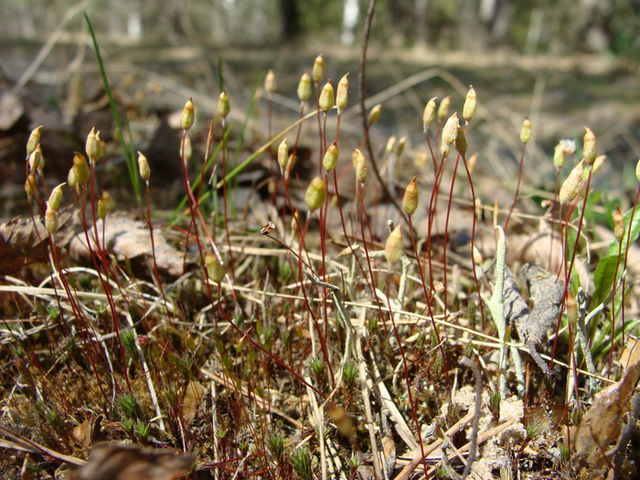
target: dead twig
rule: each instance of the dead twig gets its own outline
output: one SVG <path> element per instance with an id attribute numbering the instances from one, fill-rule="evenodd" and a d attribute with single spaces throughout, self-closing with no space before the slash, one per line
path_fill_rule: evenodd
<path id="1" fill-rule="evenodd" d="M 464 480 L 469 474 L 477 453 L 477 442 L 481 409 L 482 395 L 482 391 L 483 387 L 482 382 L 482 376 L 477 364 L 467 357 L 463 357 L 460 361 L 460 364 L 472 370 L 474 375 L 475 383 L 474 414 L 472 425 L 472 431 L 469 450 L 469 454 L 462 477 Z"/>
<path id="2" fill-rule="evenodd" d="M 81 466 L 85 464 L 85 460 L 58 452 L 45 446 L 31 440 L 4 426 L 0 425 L 0 433 L 11 439 L 11 442 L 6 442 L 5 446 L 9 448 L 15 448 L 20 450 L 38 453 L 75 466 Z"/>

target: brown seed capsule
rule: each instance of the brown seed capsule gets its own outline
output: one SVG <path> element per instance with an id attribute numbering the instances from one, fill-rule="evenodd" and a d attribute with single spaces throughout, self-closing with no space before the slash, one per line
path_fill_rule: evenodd
<path id="1" fill-rule="evenodd" d="M 463 111 L 462 115 L 464 120 L 467 122 L 471 121 L 475 113 L 476 107 L 476 93 L 474 88 L 471 85 L 466 95 L 465 101 L 463 107 Z"/>
<path id="2" fill-rule="evenodd" d="M 437 113 L 437 117 L 440 122 L 445 121 L 449 116 L 449 112 L 451 101 L 451 100 L 450 96 L 446 96 L 448 97 L 443 98 L 438 106 Z"/>
<path id="3" fill-rule="evenodd" d="M 361 184 L 365 183 L 367 176 L 367 163 L 365 157 L 359 149 L 354 149 L 352 156 L 352 163 L 354 167 L 356 174 L 356 178 Z"/>
<path id="4" fill-rule="evenodd" d="M 31 199 L 35 193 L 37 189 L 36 181 L 34 176 L 33 174 L 29 174 L 25 182 L 25 191 L 27 195 L 28 199 Z"/>
<path id="5" fill-rule="evenodd" d="M 554 167 L 559 170 L 563 167 L 565 160 L 565 154 L 561 144 L 559 142 L 554 148 L 554 157 L 553 159 Z"/>
<path id="6" fill-rule="evenodd" d="M 139 173 L 141 178 L 147 183 L 149 182 L 151 172 L 148 160 L 145 155 L 138 151 L 138 159 Z"/>
<path id="7" fill-rule="evenodd" d="M 417 210 L 418 204 L 418 200 L 419 192 L 416 179 L 418 177 L 413 176 L 406 188 L 403 198 L 403 202 L 402 203 L 403 209 L 408 216 L 411 216 Z"/>
<path id="8" fill-rule="evenodd" d="M 294 236 L 298 233 L 298 228 L 300 224 L 300 215 L 298 210 L 294 210 L 290 223 L 291 235 Z"/>
<path id="9" fill-rule="evenodd" d="M 319 84 L 324 77 L 324 59 L 322 55 L 318 55 L 315 60 L 312 69 L 312 78 L 315 84 Z"/>
<path id="10" fill-rule="evenodd" d="M 299 81 L 297 89 L 298 98 L 303 102 L 309 101 L 312 92 L 311 79 L 307 73 L 303 73 Z"/>
<path id="11" fill-rule="evenodd" d="M 465 156 L 467 151 L 467 142 L 465 133 L 463 128 L 459 126 L 457 130 L 457 133 L 455 141 L 455 146 L 457 151 L 463 156 Z"/>
<path id="12" fill-rule="evenodd" d="M 48 207 L 58 211 L 61 202 L 63 191 L 62 189 L 66 182 L 63 182 L 52 189 L 47 203 Z"/>
<path id="13" fill-rule="evenodd" d="M 395 150 L 397 142 L 397 138 L 396 135 L 391 135 L 388 140 L 385 147 L 385 151 L 388 153 L 392 153 Z"/>
<path id="14" fill-rule="evenodd" d="M 305 202 L 309 210 L 312 212 L 318 209 L 324 202 L 326 194 L 326 185 L 323 179 L 318 176 L 313 179 L 307 189 L 305 193 Z"/>
<path id="15" fill-rule="evenodd" d="M 266 92 L 270 97 L 276 90 L 276 77 L 274 72 L 270 69 L 267 73 L 265 77 L 264 86 Z"/>
<path id="16" fill-rule="evenodd" d="M 451 145 L 455 143 L 458 132 L 459 122 L 456 112 L 449 117 L 442 130 L 441 141 L 441 147 L 440 151 L 443 156 L 446 156 L 449 152 Z"/>
<path id="17" fill-rule="evenodd" d="M 336 100 L 336 105 L 339 113 L 345 110 L 348 104 L 348 91 L 349 87 L 348 72 L 340 80 L 337 87 Z"/>
<path id="18" fill-rule="evenodd" d="M 398 224 L 390 234 L 385 244 L 384 254 L 389 264 L 391 265 L 398 261 L 402 255 L 403 247 L 403 236 L 401 226 Z"/>
<path id="19" fill-rule="evenodd" d="M 585 126 L 585 134 L 583 140 L 583 157 L 586 164 L 591 165 L 593 164 L 596 158 L 597 154 L 597 150 L 596 139 L 595 135 L 589 128 Z"/>
<path id="20" fill-rule="evenodd" d="M 593 163 L 591 167 L 592 171 L 592 175 L 595 175 L 599 170 L 604 163 L 606 159 L 606 155 L 599 155 L 601 156 L 597 156 Z M 586 181 L 586 176 L 587 170 L 585 170 L 585 174 L 583 175 Z"/>
<path id="21" fill-rule="evenodd" d="M 584 171 L 584 161 L 580 161 L 571 171 L 566 179 L 561 186 L 559 192 L 558 196 L 560 203 L 565 204 L 571 203 L 578 197 L 582 190 L 584 185 L 583 173 Z"/>
<path id="22" fill-rule="evenodd" d="M 181 124 L 182 128 L 186 131 L 190 130 L 194 123 L 195 117 L 195 107 L 193 102 L 190 97 L 189 100 L 185 104 L 182 111 L 181 120 Z"/>
<path id="23" fill-rule="evenodd" d="M 574 140 L 563 139 L 558 142 L 554 149 L 554 166 L 558 169 L 562 169 L 566 156 L 574 153 L 576 148 Z"/>
<path id="24" fill-rule="evenodd" d="M 396 154 L 399 158 L 403 153 L 405 148 L 408 140 L 406 136 L 402 136 L 398 141 L 396 147 Z"/>
<path id="25" fill-rule="evenodd" d="M 426 104 L 423 113 L 423 132 L 427 133 L 432 123 L 436 120 L 437 108 L 437 97 L 432 97 Z"/>
<path id="26" fill-rule="evenodd" d="M 623 240 L 625 233 L 625 228 L 624 215 L 617 205 L 613 213 L 614 230 L 614 234 L 617 240 L 620 242 Z"/>
<path id="27" fill-rule="evenodd" d="M 426 164 L 428 159 L 428 154 L 424 151 L 420 151 L 415 154 L 414 159 L 414 165 L 419 169 L 423 168 Z"/>
<path id="28" fill-rule="evenodd" d="M 332 109 L 335 104 L 335 98 L 334 89 L 330 82 L 327 82 L 322 89 L 320 95 L 318 104 L 321 110 L 326 113 Z"/>
<path id="29" fill-rule="evenodd" d="M 99 130 L 96 134 L 96 138 L 98 143 L 98 154 L 96 158 L 96 160 L 103 159 L 106 155 L 106 142 L 101 139 L 100 137 L 100 133 Z"/>
<path id="30" fill-rule="evenodd" d="M 90 175 L 90 170 L 88 164 L 84 155 L 78 152 L 74 152 L 73 163 L 74 178 L 77 185 L 85 185 L 89 181 Z"/>
<path id="31" fill-rule="evenodd" d="M 474 245 L 472 252 L 472 258 L 475 264 L 480 265 L 484 260 L 482 255 L 479 249 Z"/>
<path id="32" fill-rule="evenodd" d="M 40 144 L 37 144 L 34 150 L 30 155 L 28 160 L 30 172 L 35 174 L 36 170 L 41 175 L 43 170 L 44 164 L 44 159 L 42 151 Z"/>
<path id="33" fill-rule="evenodd" d="M 40 142 L 41 135 L 41 131 L 44 126 L 40 125 L 33 130 L 30 134 L 26 147 L 26 152 L 27 156 L 31 155 L 35 150 L 37 146 Z"/>
<path id="34" fill-rule="evenodd" d="M 381 113 L 381 104 L 376 104 L 370 111 L 368 118 L 368 126 L 371 127 L 375 125 L 378 121 Z"/>
<path id="35" fill-rule="evenodd" d="M 108 213 L 106 207 L 102 198 L 99 198 L 97 203 L 97 207 L 98 217 L 102 220 L 104 221 Z"/>
<path id="36" fill-rule="evenodd" d="M 48 232 L 52 235 L 57 230 L 59 225 L 58 222 L 58 218 L 57 211 L 49 205 L 47 205 L 45 216 L 45 227 Z"/>
<path id="37" fill-rule="evenodd" d="M 222 118 L 226 118 L 230 111 L 230 102 L 229 97 L 225 89 L 219 95 L 217 111 L 218 111 L 218 115 Z"/>
<path id="38" fill-rule="evenodd" d="M 521 143 L 525 144 L 529 142 L 531 135 L 532 128 L 532 124 L 530 120 L 527 118 L 525 118 L 522 124 L 520 132 L 520 139 Z"/>
<path id="39" fill-rule="evenodd" d="M 339 150 L 335 140 L 328 148 L 323 158 L 323 164 L 325 168 L 328 172 L 332 171 L 336 167 L 338 162 Z"/>
<path id="40" fill-rule="evenodd" d="M 108 191 L 103 191 L 101 196 L 98 202 L 98 213 L 99 217 L 103 220 L 105 219 L 107 215 L 115 210 L 115 202 L 113 198 Z"/>
<path id="41" fill-rule="evenodd" d="M 226 268 L 220 261 L 216 255 L 208 252 L 205 256 L 205 264 L 207 271 L 208 276 L 213 282 L 217 283 L 221 281 L 224 277 L 226 273 Z"/>
<path id="42" fill-rule="evenodd" d="M 287 169 L 288 160 L 289 156 L 288 147 L 286 137 L 280 144 L 278 148 L 277 157 L 278 163 L 281 170 L 282 175 Z"/>
<path id="43" fill-rule="evenodd" d="M 99 143 L 99 132 L 96 132 L 93 127 L 87 136 L 85 144 L 85 150 L 88 157 L 91 162 L 96 162 L 99 158 L 101 149 Z"/>
<path id="44" fill-rule="evenodd" d="M 287 171 L 290 172 L 292 171 L 296 164 L 298 159 L 298 154 L 294 151 L 292 151 L 289 155 L 287 165 Z"/>
<path id="45" fill-rule="evenodd" d="M 70 189 L 75 189 L 78 185 L 76 178 L 76 175 L 75 170 L 73 167 L 69 169 L 67 179 L 67 184 Z"/>
<path id="46" fill-rule="evenodd" d="M 275 224 L 271 221 L 266 222 L 261 229 L 261 234 L 264 235 L 269 235 L 276 229 Z"/>
<path id="47" fill-rule="evenodd" d="M 475 166 L 477 162 L 478 155 L 479 154 L 475 153 L 467 160 L 467 167 L 470 175 L 472 175 L 475 168 Z"/>

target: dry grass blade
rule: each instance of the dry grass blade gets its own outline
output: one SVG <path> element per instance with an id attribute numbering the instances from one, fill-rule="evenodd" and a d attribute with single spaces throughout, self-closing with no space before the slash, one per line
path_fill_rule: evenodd
<path id="1" fill-rule="evenodd" d="M 85 464 L 85 461 L 76 457 L 58 452 L 50 448 L 28 439 L 4 426 L 0 425 L 0 434 L 4 435 L 12 439 L 11 443 L 6 445 L 16 445 L 22 449 L 28 451 L 32 451 L 52 458 L 62 462 L 77 466 L 81 466 Z"/>

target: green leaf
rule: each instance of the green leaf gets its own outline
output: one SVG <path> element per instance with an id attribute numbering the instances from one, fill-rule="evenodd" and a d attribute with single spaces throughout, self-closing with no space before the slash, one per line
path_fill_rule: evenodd
<path id="1" fill-rule="evenodd" d="M 123 127 L 123 122 L 121 114 L 115 102 L 106 71 L 98 42 L 91 22 L 85 11 L 84 16 L 91 37 L 103 84 L 108 100 L 111 112 L 120 141 L 122 152 L 125 159 L 128 172 L 134 191 L 135 197 L 138 202 L 140 201 L 140 184 L 138 176 L 137 162 L 134 149 L 131 130 L 128 120 L 124 117 L 125 124 Z M 125 126 L 129 138 L 127 143 L 124 133 Z"/>
<path id="2" fill-rule="evenodd" d="M 615 255 L 610 255 L 602 258 L 597 265 L 594 275 L 595 288 L 592 296 L 591 307 L 594 308 L 599 305 L 606 297 L 609 293 L 615 280 L 613 275 L 616 275 L 616 266 L 620 260 L 617 254 Z M 618 274 L 620 274 L 622 269 L 618 268 Z"/>

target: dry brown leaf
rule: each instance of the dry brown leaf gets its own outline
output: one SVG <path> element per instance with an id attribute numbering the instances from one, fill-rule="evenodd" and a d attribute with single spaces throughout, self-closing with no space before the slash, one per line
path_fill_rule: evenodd
<path id="1" fill-rule="evenodd" d="M 636 338 L 632 336 L 627 336 L 627 342 L 623 351 L 620 356 L 619 362 L 623 368 L 628 368 L 629 366 L 640 362 L 640 339 Z"/>
<path id="2" fill-rule="evenodd" d="M 21 216 L 0 224 L 0 260 L 4 262 L 5 273 L 13 273 L 30 262 L 47 259 L 47 233 L 39 218 L 32 219 L 28 216 Z M 147 224 L 127 212 L 115 212 L 106 218 L 104 237 L 107 249 L 120 260 L 141 260 L 151 268 L 151 243 Z M 71 207 L 61 209 L 59 217 L 60 227 L 53 237 L 57 247 L 68 251 L 70 260 L 75 262 L 88 260 L 86 240 L 78 210 Z M 169 243 L 161 229 L 155 227 L 154 234 L 156 259 L 158 267 L 162 273 L 167 273 L 175 277 L 183 274 L 182 254 Z M 98 220 L 98 232 L 102 232 L 102 220 Z"/>
<path id="3" fill-rule="evenodd" d="M 507 263 L 512 264 L 516 262 L 523 264 L 528 263 L 539 265 L 549 271 L 554 272 L 558 271 L 561 264 L 562 254 L 562 241 L 556 233 L 546 232 L 538 232 L 525 235 L 510 235 L 508 239 L 508 253 Z"/>
<path id="4" fill-rule="evenodd" d="M 182 408 L 182 413 L 187 425 L 191 423 L 196 416 L 201 401 L 206 391 L 204 387 L 192 379 L 186 386 L 185 391 Z"/>
<path id="5" fill-rule="evenodd" d="M 640 358 L 636 358 L 636 361 L 625 370 L 623 377 L 620 381 L 604 389 L 595 396 L 592 405 L 583 417 L 575 432 L 575 439 L 576 459 L 585 460 L 592 469 L 598 469 L 608 465 L 604 456 L 612 443 L 616 441 L 620 433 L 623 420 L 623 416 L 629 407 L 629 401 L 634 391 L 635 386 L 640 376 Z"/>
<path id="6" fill-rule="evenodd" d="M 80 444 L 85 447 L 89 447 L 92 442 L 92 433 L 93 429 L 90 420 L 85 420 L 80 424 L 76 426 L 72 429 L 72 437 Z"/>
<path id="7" fill-rule="evenodd" d="M 151 449 L 108 443 L 104 443 L 93 448 L 86 464 L 72 476 L 72 480 L 175 480 L 188 474 L 195 459 L 190 455 L 179 454 L 169 449 Z"/>
<path id="8" fill-rule="evenodd" d="M 125 212 L 115 212 L 106 218 L 105 227 L 105 235 L 107 247 L 120 260 L 142 258 L 151 266 L 151 244 L 148 227 L 144 222 L 135 218 L 130 214 Z M 156 261 L 159 269 L 174 276 L 182 275 L 182 254 L 169 244 L 159 229 L 155 227 L 154 233 Z M 69 248 L 72 258 L 87 256 L 86 240 L 84 234 L 76 236 L 71 242 Z M 97 225 L 98 231 L 102 231 L 103 221 L 99 220 Z"/>

